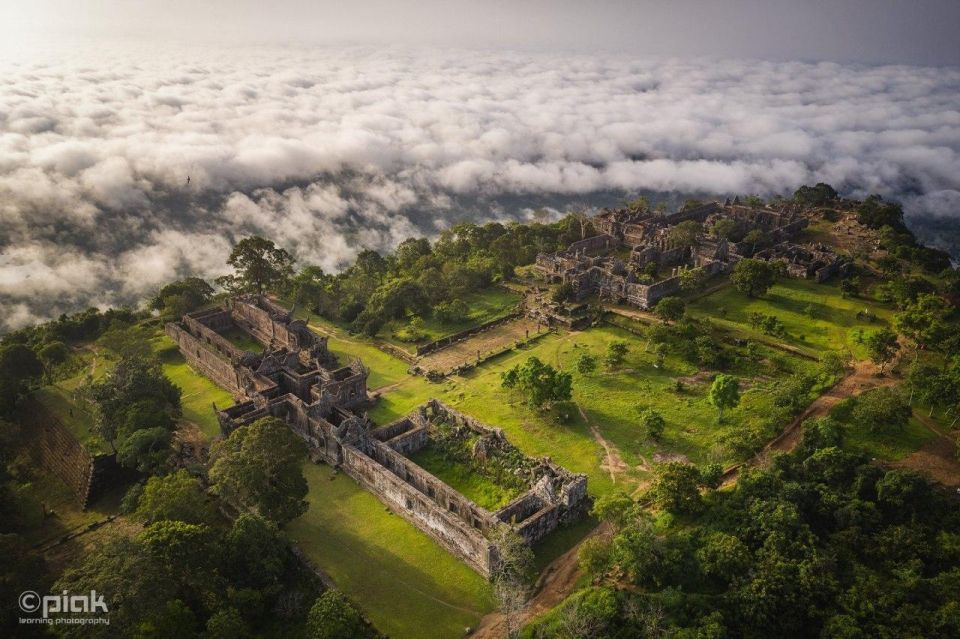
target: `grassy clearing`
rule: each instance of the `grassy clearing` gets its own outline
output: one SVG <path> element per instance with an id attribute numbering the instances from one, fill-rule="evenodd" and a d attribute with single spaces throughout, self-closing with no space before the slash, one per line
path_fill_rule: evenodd
<path id="1" fill-rule="evenodd" d="M 771 339 L 750 327 L 750 315 L 754 312 L 774 315 L 783 322 L 788 335 L 781 341 L 815 355 L 825 350 L 847 350 L 860 360 L 867 357 L 866 347 L 857 341 L 859 332 L 867 334 L 887 324 L 893 313 L 889 307 L 865 298 L 843 298 L 836 282 L 818 283 L 806 280 L 782 279 L 763 298 L 751 298 L 729 286 L 697 300 L 689 305 L 688 312 L 695 316 L 709 318 L 717 324 L 741 332 Z M 874 322 L 858 319 L 857 312 L 867 309 L 878 318 Z"/>
<path id="2" fill-rule="evenodd" d="M 462 298 L 469 308 L 469 313 L 456 321 L 445 323 L 432 316 L 423 319 L 423 338 L 416 343 L 425 343 L 439 339 L 447 335 L 453 334 L 505 316 L 514 311 L 521 297 L 515 292 L 499 286 L 491 286 L 486 289 L 469 294 Z M 407 350 L 412 350 L 413 344 L 396 339 L 394 332 L 409 326 L 409 320 L 389 322 L 381 331 L 379 335 L 387 341 Z"/>
<path id="3" fill-rule="evenodd" d="M 629 489 L 648 474 L 645 470 L 656 454 L 683 455 L 695 463 L 735 461 L 719 443 L 722 436 L 748 419 L 759 419 L 769 411 L 769 397 L 765 390 L 779 378 L 774 374 L 753 380 L 747 379 L 758 371 L 734 371 L 745 379 L 742 406 L 730 412 L 723 425 L 718 425 L 716 411 L 707 400 L 709 377 L 695 377 L 697 367 L 668 356 L 662 369 L 655 368 L 655 355 L 645 352 L 645 339 L 609 325 L 583 332 L 547 336 L 529 348 L 512 351 L 488 362 L 471 372 L 438 385 L 423 381 L 407 384 L 384 396 L 370 413 L 376 422 L 385 423 L 404 414 L 427 399 L 433 396 L 487 423 L 503 428 L 511 442 L 527 455 L 549 456 L 568 469 L 588 474 L 591 494 L 600 495 L 619 485 Z M 601 358 L 611 341 L 625 341 L 631 347 L 625 363 L 615 371 L 601 369 L 587 377 L 574 372 L 574 401 L 583 409 L 589 424 L 577 412 L 561 423 L 553 411 L 538 411 L 528 406 L 518 394 L 505 391 L 500 384 L 500 373 L 532 356 L 567 370 L 574 370 L 576 359 L 584 352 Z M 637 425 L 637 405 L 653 408 L 664 416 L 668 425 L 660 443 L 648 440 Z M 615 481 L 602 466 L 606 452 L 591 431 L 591 425 L 617 450 L 628 467 Z M 812 363 L 781 353 L 770 355 L 797 371 Z M 676 379 L 685 378 L 683 391 L 676 392 Z"/>
<path id="4" fill-rule="evenodd" d="M 341 473 L 331 480 L 330 467 L 309 464 L 303 469 L 310 485 L 308 512 L 288 526 L 287 533 L 318 566 L 328 573 L 342 590 L 362 607 L 378 629 L 394 639 L 437 639 L 463 636 L 465 627 L 475 627 L 480 618 L 493 607 L 489 587 L 485 580 L 404 520 L 392 514 L 373 496 Z"/>
<path id="5" fill-rule="evenodd" d="M 903 431 L 884 433 L 873 433 L 851 426 L 844 427 L 844 437 L 848 446 L 854 450 L 861 451 L 875 458 L 887 461 L 895 461 L 903 458 L 918 450 L 931 440 L 938 436 L 914 416 Z"/>
<path id="6" fill-rule="evenodd" d="M 520 495 L 522 491 L 502 486 L 471 469 L 468 465 L 447 459 L 439 449 L 429 445 L 409 456 L 411 460 L 480 506 L 492 512 L 502 507 Z"/>
<path id="7" fill-rule="evenodd" d="M 233 405 L 233 399 L 230 393 L 222 389 L 209 379 L 190 368 L 173 341 L 163 334 L 158 334 L 151 340 L 151 344 L 161 363 L 164 374 L 175 384 L 182 389 L 182 397 L 183 419 L 197 425 L 206 437 L 211 438 L 220 434 L 219 423 L 213 409 L 214 402 L 219 409 Z"/>

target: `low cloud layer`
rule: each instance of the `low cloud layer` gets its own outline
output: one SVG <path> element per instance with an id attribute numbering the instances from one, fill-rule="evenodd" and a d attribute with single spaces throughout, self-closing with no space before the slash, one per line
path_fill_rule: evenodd
<path id="1" fill-rule="evenodd" d="M 68 56 L 54 53 L 28 62 L 0 61 L 0 303 L 3 327 L 9 328 L 85 306 L 135 302 L 177 276 L 222 274 L 231 243 L 249 232 L 267 235 L 301 259 L 336 271 L 363 247 L 387 249 L 408 236 L 434 233 L 458 219 L 523 219 L 531 206 L 601 204 L 641 190 L 668 193 L 785 193 L 804 183 L 827 181 L 853 197 L 874 191 L 904 200 L 911 215 L 957 216 L 960 207 L 960 69 L 575 56 L 452 51 L 426 53 L 400 49 L 182 48 L 173 52 L 129 45 Z"/>

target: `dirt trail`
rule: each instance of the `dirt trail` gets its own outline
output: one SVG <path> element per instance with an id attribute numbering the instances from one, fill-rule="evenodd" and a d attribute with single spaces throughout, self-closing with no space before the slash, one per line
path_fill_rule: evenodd
<path id="1" fill-rule="evenodd" d="M 790 423 L 780 436 L 768 444 L 765 450 L 788 452 L 792 450 L 800 440 L 802 423 L 809 418 L 826 416 L 832 408 L 844 399 L 858 395 L 865 391 L 876 388 L 893 386 L 898 380 L 889 376 L 878 377 L 878 367 L 870 361 L 859 361 L 854 364 L 853 370 L 827 391 L 819 396 L 804 412 Z"/>
<path id="2" fill-rule="evenodd" d="M 628 471 L 629 467 L 623 459 L 618 449 L 604 438 L 597 427 L 592 423 L 583 407 L 578 403 L 577 408 L 583 421 L 587 424 L 593 437 L 604 449 L 606 453 L 604 460 L 600 465 L 600 468 L 609 472 L 612 482 L 616 483 L 617 475 Z"/>
<path id="3" fill-rule="evenodd" d="M 746 465 L 755 465 L 762 462 L 771 452 L 789 452 L 794 449 L 800 440 L 802 432 L 801 424 L 808 419 L 825 416 L 843 399 L 858 395 L 869 389 L 892 386 L 897 383 L 897 379 L 888 376 L 878 377 L 878 367 L 870 361 L 857 361 L 852 370 L 832 387 L 815 399 L 800 415 L 793 419 L 775 439 L 771 441 L 749 461 L 727 468 L 723 475 L 722 484 L 727 485 L 735 481 L 740 469 Z"/>
<path id="4" fill-rule="evenodd" d="M 800 426 L 807 418 L 826 415 L 830 409 L 844 398 L 857 395 L 869 389 L 896 384 L 896 380 L 890 377 L 877 377 L 877 366 L 867 361 L 856 362 L 851 371 L 829 390 L 820 396 L 798 417 L 791 422 L 777 438 L 769 443 L 762 452 L 746 463 L 757 464 L 771 451 L 789 451 L 799 442 Z M 550 564 L 536 584 L 533 596 L 521 615 L 521 624 L 554 607 L 572 592 L 581 575 L 576 556 L 582 541 Z M 484 639 L 500 639 L 506 636 L 506 620 L 500 611 L 494 611 L 484 617 L 472 637 Z M 578 405 L 581 414 L 594 436 L 607 452 L 607 460 L 601 467 L 610 472 L 613 479 L 617 460 L 623 464 L 615 447 L 609 445 L 591 423 L 582 408 Z M 726 470 L 724 483 L 735 481 L 742 464 Z M 608 532 L 606 524 L 601 524 L 583 539 Z"/>
<path id="5" fill-rule="evenodd" d="M 957 443 L 954 436 L 946 432 L 930 418 L 921 412 L 914 412 L 916 419 L 938 435 L 919 450 L 891 464 L 893 467 L 913 469 L 926 475 L 935 481 L 950 487 L 960 487 L 960 461 L 957 457 Z"/>
<path id="6" fill-rule="evenodd" d="M 556 559 L 545 569 L 534 588 L 535 593 L 521 614 L 520 625 L 558 605 L 572 592 L 581 575 L 577 555 L 581 542 Z M 507 621 L 503 614 L 498 611 L 494 611 L 485 616 L 474 633 L 470 635 L 473 639 L 501 639 L 507 635 Z M 585 539 L 609 532 L 609 526 L 604 523 L 595 528 Z"/>

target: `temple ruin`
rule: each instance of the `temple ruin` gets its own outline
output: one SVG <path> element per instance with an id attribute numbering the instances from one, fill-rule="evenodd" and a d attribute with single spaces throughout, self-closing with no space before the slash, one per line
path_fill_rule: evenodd
<path id="1" fill-rule="evenodd" d="M 599 234 L 573 243 L 563 252 L 537 255 L 536 267 L 549 282 L 571 284 L 576 301 L 580 301 L 591 295 L 645 309 L 652 308 L 661 299 L 681 291 L 681 275 L 686 269 L 700 268 L 708 277 L 730 272 L 738 260 L 748 257 L 784 263 L 787 276 L 822 281 L 843 270 L 846 260 L 824 245 L 793 243 L 809 222 L 801 210 L 789 206 L 779 210 L 746 206 L 735 200 L 722 203 L 713 202 L 667 214 L 626 209 L 605 209 L 591 220 Z M 702 231 L 691 245 L 678 243 L 671 232 L 677 225 L 688 221 L 700 222 Z M 768 247 L 762 248 L 742 239 L 751 229 L 762 231 Z M 720 220 L 728 220 L 728 235 L 741 239 L 735 242 L 713 234 L 712 230 Z"/>
<path id="2" fill-rule="evenodd" d="M 327 348 L 327 339 L 314 334 L 288 311 L 259 295 L 230 299 L 223 307 L 186 314 L 179 322 L 166 324 L 166 332 L 177 344 L 190 365 L 235 395 L 237 404 L 216 412 L 223 435 L 266 416 L 280 418 L 308 444 L 311 459 L 340 469 L 380 499 L 393 512 L 403 517 L 485 577 L 496 573 L 499 555 L 495 533 L 509 526 L 531 545 L 562 524 L 580 517 L 589 506 L 586 475 L 571 473 L 547 459 L 523 458 L 500 432 L 433 399 L 400 420 L 378 427 L 362 412 L 368 401 L 366 382 L 368 372 L 358 360 L 341 367 Z M 483 508 L 408 459 L 429 441 L 431 431 L 441 424 L 469 433 L 480 456 L 493 449 L 509 451 L 514 459 L 521 457 L 516 473 L 524 478 L 526 491 L 493 513 Z M 225 336 L 239 329 L 265 348 L 259 353 L 239 347 Z"/>

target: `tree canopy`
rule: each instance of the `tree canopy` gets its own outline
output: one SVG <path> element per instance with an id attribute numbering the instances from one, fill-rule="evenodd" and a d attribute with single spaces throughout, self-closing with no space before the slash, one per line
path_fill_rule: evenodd
<path id="1" fill-rule="evenodd" d="M 506 388 L 516 388 L 526 395 L 530 404 L 537 407 L 554 402 L 569 401 L 572 395 L 572 377 L 570 373 L 559 371 L 549 364 L 545 364 L 536 357 L 531 356 L 523 363 L 515 366 L 501 374 L 502 385 Z"/>
<path id="2" fill-rule="evenodd" d="M 217 283 L 230 291 L 262 294 L 270 290 L 285 288 L 293 274 L 293 256 L 284 249 L 276 246 L 271 240 L 257 236 L 250 236 L 241 240 L 233 247 L 227 263 L 235 269 L 234 274 L 218 278 Z"/>
<path id="3" fill-rule="evenodd" d="M 761 296 L 769 290 L 777 280 L 778 268 L 765 260 L 746 258 L 737 262 L 730 276 L 731 280 L 737 289 L 751 297 Z"/>
<path id="4" fill-rule="evenodd" d="M 308 507 L 304 499 L 308 490 L 301 466 L 306 456 L 306 446 L 283 421 L 272 417 L 265 417 L 233 431 L 225 440 L 215 443 L 211 451 L 211 466 L 209 474 L 214 491 L 229 503 L 237 507 L 252 509 L 267 519 L 282 525 L 304 513 Z"/>

